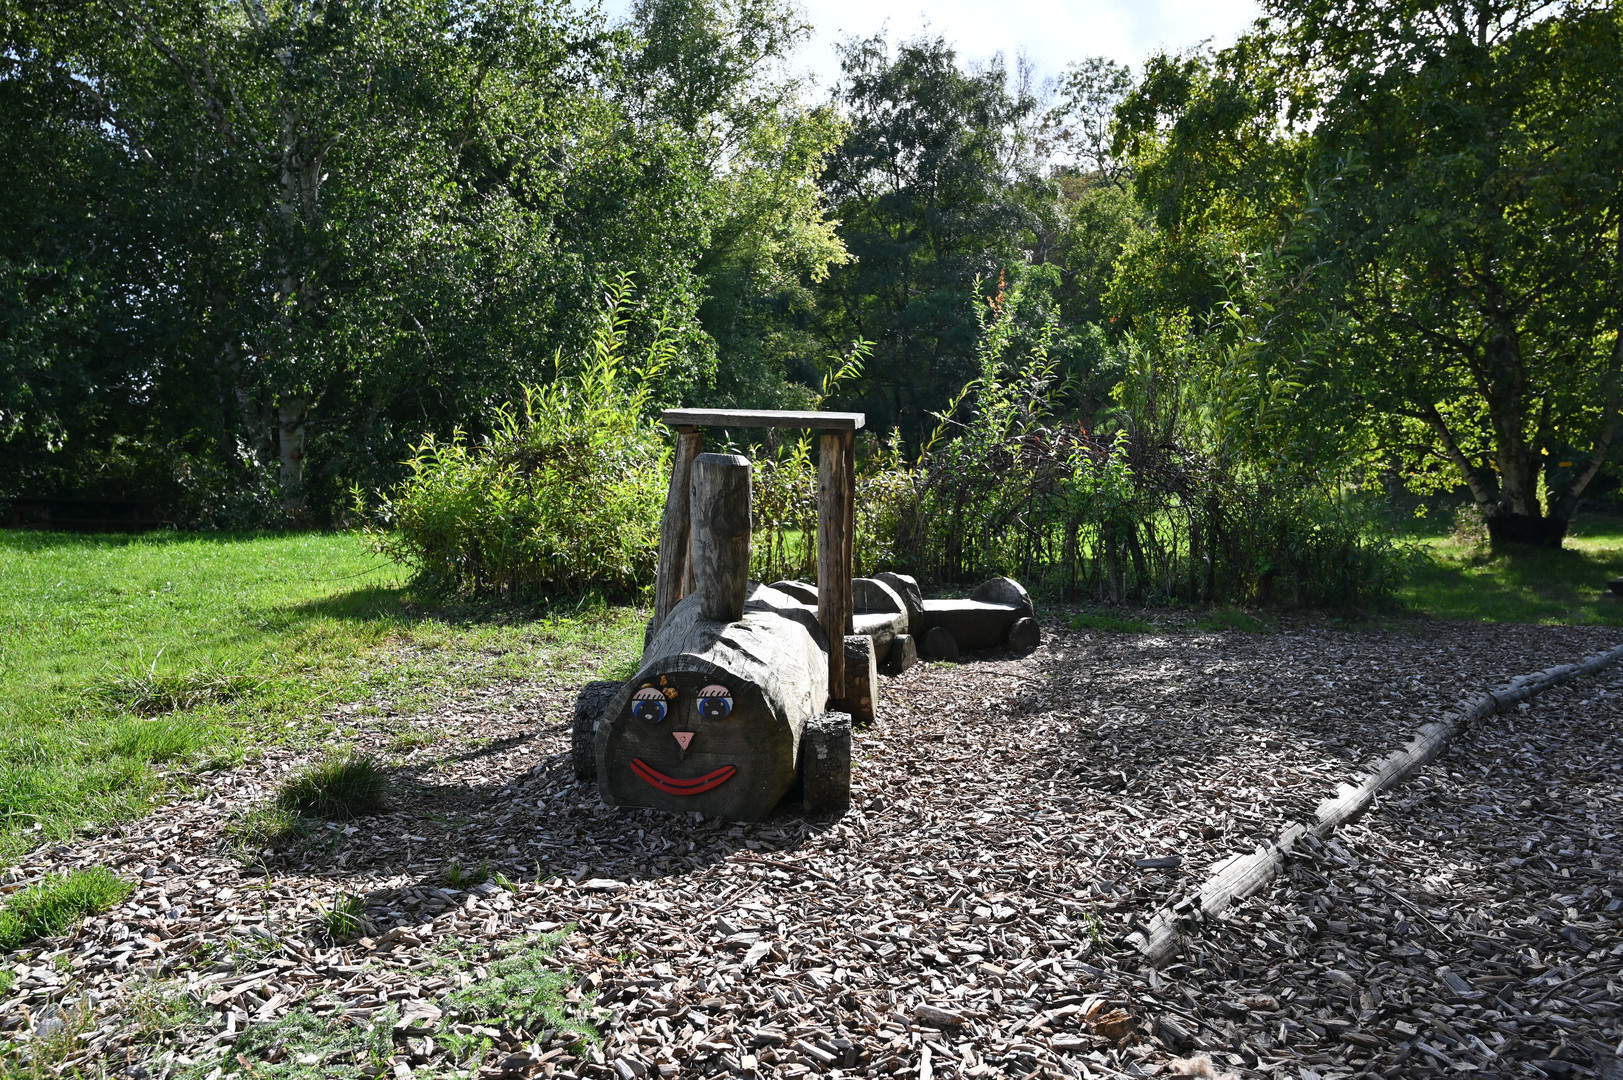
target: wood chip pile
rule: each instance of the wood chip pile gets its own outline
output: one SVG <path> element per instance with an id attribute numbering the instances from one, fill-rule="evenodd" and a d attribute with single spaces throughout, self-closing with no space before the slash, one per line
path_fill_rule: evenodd
<path id="1" fill-rule="evenodd" d="M 12 956 L 17 981 L 0 1007 L 0 1032 L 14 1040 L 77 1022 L 85 1039 L 65 1061 L 103 1062 L 116 1076 L 178 1075 L 211 1062 L 241 1072 L 231 1052 L 244 1031 L 306 1009 L 338 1029 L 390 1021 L 394 1052 L 366 1075 L 450 1074 L 449 1045 L 473 1032 L 446 995 L 488 975 L 492 950 L 573 925 L 549 963 L 571 970 L 579 1010 L 595 1017 L 604 1042 L 576 1056 L 571 1035 L 548 1027 L 491 1028 L 479 1075 L 643 1077 L 684 1075 L 973 1077 L 1219 1075 L 1315 1078 L 1378 1075 L 1616 1076 L 1623 959 L 1623 669 L 1559 689 L 1470 735 L 1362 822 L 1293 860 L 1270 889 L 1194 935 L 1177 964 L 1150 971 L 1124 940 L 1154 909 L 1197 885 L 1215 864 L 1272 836 L 1463 695 L 1615 643 L 1615 631 L 1418 624 L 1401 635 L 1286 623 L 1276 635 L 1051 633 L 1035 653 L 956 666 L 925 664 L 884 684 L 880 719 L 854 741 L 854 811 L 836 823 L 783 815 L 755 827 L 606 808 L 571 776 L 568 727 L 573 687 L 539 681 L 455 697 L 435 713 L 354 724 L 355 745 L 397 757 L 403 732 L 444 733 L 406 755 L 392 811 L 328 829 L 280 861 L 257 867 L 235 850 L 227 827 L 304 760 L 277 751 L 118 833 L 42 848 L 13 870 L 10 889 L 72 866 L 106 864 L 140 883 L 130 900 L 71 935 Z M 331 945 L 317 928 L 321 910 L 354 893 L 366 898 L 365 938 Z M 168 988 L 201 1005 L 201 1021 L 167 1028 L 142 1019 L 141 1000 Z M 485 860 L 509 882 L 456 890 L 445 883 L 450 860 L 467 869 Z M 340 1062 L 303 1062 L 312 1075 L 338 1074 Z"/>

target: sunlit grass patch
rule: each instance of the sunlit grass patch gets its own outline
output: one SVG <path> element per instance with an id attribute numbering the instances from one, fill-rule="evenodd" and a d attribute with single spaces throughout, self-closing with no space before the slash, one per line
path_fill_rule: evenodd
<path id="1" fill-rule="evenodd" d="M 1598 516 L 1577 520 L 1562 549 L 1522 547 L 1492 553 L 1487 547 L 1446 536 L 1426 538 L 1423 545 L 1424 556 L 1399 592 L 1409 610 L 1434 617 L 1475 621 L 1597 625 L 1623 625 L 1623 600 L 1607 595 L 1607 582 L 1623 573 L 1623 520 Z"/>
<path id="2" fill-rule="evenodd" d="M 60 935 L 85 916 L 105 911 L 128 897 L 133 890 L 133 884 L 117 876 L 104 866 L 51 877 L 13 894 L 0 909 L 0 951 L 10 951 L 29 941 Z"/>
<path id="3" fill-rule="evenodd" d="M 1207 631 L 1220 631 L 1231 630 L 1249 633 L 1266 633 L 1274 627 L 1271 622 L 1257 615 L 1233 608 L 1215 609 L 1196 621 L 1196 628 Z"/>
<path id="4" fill-rule="evenodd" d="M 228 703 L 263 686 L 266 680 L 231 664 L 211 665 L 189 670 L 161 669 L 162 648 L 148 663 L 141 654 L 121 668 L 107 671 L 91 683 L 86 695 L 94 702 L 113 709 L 123 709 L 146 717 L 212 703 Z"/>

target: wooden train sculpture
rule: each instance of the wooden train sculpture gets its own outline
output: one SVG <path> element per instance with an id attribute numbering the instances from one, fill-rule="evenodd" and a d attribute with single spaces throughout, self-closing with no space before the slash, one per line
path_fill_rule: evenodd
<path id="1" fill-rule="evenodd" d="M 595 781 L 605 802 L 749 822 L 764 819 L 798 786 L 807 813 L 841 814 L 849 807 L 851 725 L 872 720 L 878 705 L 878 671 L 902 672 L 918 657 L 921 635 L 927 655 L 956 659 L 959 648 L 1034 647 L 1038 634 L 1030 600 L 1017 582 L 995 577 L 964 600 L 925 600 L 913 579 L 893 574 L 853 580 L 838 513 L 819 521 L 819 587 L 789 581 L 765 585 L 749 581 L 750 461 L 736 454 L 698 454 L 696 440 L 685 455 L 680 442 L 662 534 L 660 575 L 656 606 L 636 675 L 625 682 L 589 683 L 575 703 L 573 761 L 578 778 Z M 750 420 L 787 418 L 802 427 L 855 414 L 749 413 Z M 823 454 L 847 470 L 844 489 L 849 492 L 850 458 L 825 442 Z M 683 436 L 690 410 L 671 410 L 665 417 Z M 678 503 L 686 520 L 673 527 L 672 503 Z M 681 574 L 683 584 L 673 588 L 665 575 Z"/>

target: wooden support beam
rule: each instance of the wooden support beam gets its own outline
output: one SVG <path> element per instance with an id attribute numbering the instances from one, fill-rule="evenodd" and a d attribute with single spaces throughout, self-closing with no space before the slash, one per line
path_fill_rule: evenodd
<path id="1" fill-rule="evenodd" d="M 751 513 L 751 462 L 738 454 L 704 453 L 693 460 L 691 491 L 691 560 L 700 608 L 706 618 L 731 623 L 743 617 L 750 559 Z"/>
<path id="2" fill-rule="evenodd" d="M 671 610 L 692 588 L 690 581 L 690 488 L 692 463 L 702 450 L 703 434 L 697 426 L 678 426 L 670 483 L 661 522 L 660 543 L 657 567 L 653 627 L 655 634 Z"/>
<path id="3" fill-rule="evenodd" d="M 845 660 L 844 637 L 852 631 L 852 545 L 854 493 L 853 474 L 854 430 L 824 433 L 820 437 L 817 541 L 818 545 L 818 620 L 829 641 L 829 697 L 836 702 L 845 698 Z"/>

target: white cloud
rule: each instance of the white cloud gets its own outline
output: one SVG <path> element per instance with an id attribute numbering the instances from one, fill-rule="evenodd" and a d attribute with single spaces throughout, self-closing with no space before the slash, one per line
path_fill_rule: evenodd
<path id="1" fill-rule="evenodd" d="M 1138 69 L 1146 56 L 1158 49 L 1177 50 L 1210 38 L 1219 46 L 1231 43 L 1261 12 L 1256 0 L 1006 0 L 1001 3 L 971 0 L 801 0 L 816 33 L 795 59 L 797 67 L 811 70 L 822 84 L 830 84 L 839 72 L 835 44 L 850 36 L 867 37 L 885 28 L 891 41 L 912 37 L 926 30 L 953 43 L 963 61 L 985 60 L 999 51 L 1009 60 L 1022 51 L 1034 61 L 1041 75 L 1057 74 L 1069 62 L 1093 55 L 1107 56 Z M 630 7 L 629 0 L 605 0 L 604 9 L 615 16 Z"/>

